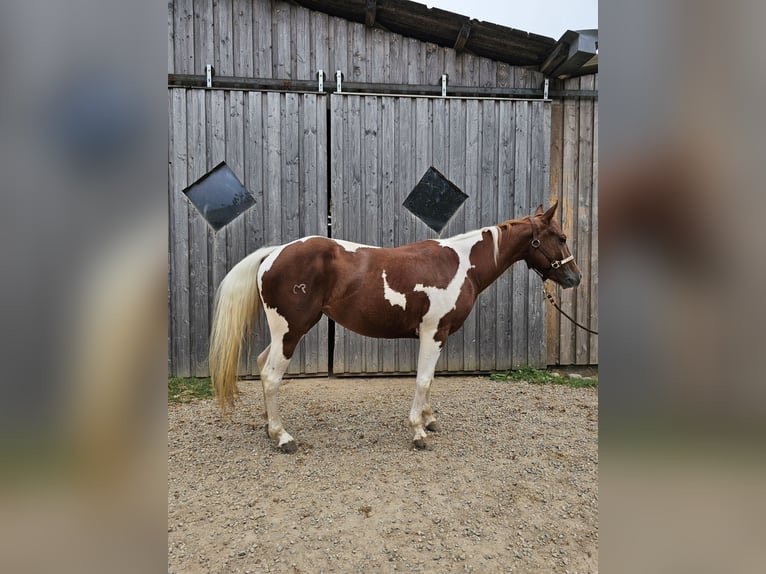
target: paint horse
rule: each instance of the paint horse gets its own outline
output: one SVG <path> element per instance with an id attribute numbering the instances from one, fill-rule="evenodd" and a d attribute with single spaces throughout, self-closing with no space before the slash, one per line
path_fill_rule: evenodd
<path id="1" fill-rule="evenodd" d="M 414 448 L 426 449 L 426 431 L 438 432 L 440 428 L 430 403 L 430 387 L 439 354 L 448 336 L 461 327 L 481 293 L 515 262 L 524 259 L 529 267 L 566 288 L 578 286 L 582 276 L 566 244 L 566 237 L 553 217 L 557 203 L 544 212 L 541 205 L 533 215 L 443 239 L 429 240 L 394 248 L 379 248 L 318 236 L 307 237 L 279 246 L 261 248 L 244 258 L 224 277 L 217 291 L 210 343 L 209 363 L 213 385 L 224 413 L 237 397 L 237 371 L 244 343 L 263 307 L 270 331 L 271 343 L 257 358 L 264 393 L 266 430 L 281 451 L 290 453 L 296 450 L 295 440 L 284 428 L 278 408 L 277 391 L 300 339 L 325 315 L 346 328 L 365 336 L 383 338 L 419 338 L 419 350 L 415 394 L 409 416 Z"/>

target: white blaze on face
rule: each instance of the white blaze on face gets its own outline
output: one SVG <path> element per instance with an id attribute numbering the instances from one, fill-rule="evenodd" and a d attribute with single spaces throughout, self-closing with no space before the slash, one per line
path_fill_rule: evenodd
<path id="1" fill-rule="evenodd" d="M 396 291 L 390 287 L 387 281 L 387 275 L 385 269 L 382 274 L 384 291 L 384 296 L 387 301 L 393 306 L 400 306 L 404 311 L 406 308 L 406 298 L 404 294 Z"/>

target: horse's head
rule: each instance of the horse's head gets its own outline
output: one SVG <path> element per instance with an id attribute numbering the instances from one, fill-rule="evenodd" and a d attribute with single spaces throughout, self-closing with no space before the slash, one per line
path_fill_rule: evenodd
<path id="1" fill-rule="evenodd" d="M 529 219 L 532 229 L 532 237 L 526 258 L 527 265 L 538 273 L 544 279 L 550 279 L 566 288 L 570 288 L 579 285 L 582 275 L 566 243 L 567 238 L 553 217 L 558 205 L 557 201 L 547 211 L 543 211 L 541 204 Z"/>

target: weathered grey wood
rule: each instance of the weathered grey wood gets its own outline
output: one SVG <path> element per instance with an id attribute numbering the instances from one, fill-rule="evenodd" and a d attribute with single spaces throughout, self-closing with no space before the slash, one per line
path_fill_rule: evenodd
<path id="1" fill-rule="evenodd" d="M 311 36 L 311 42 L 310 46 L 312 67 L 310 71 L 312 75 L 310 79 L 314 79 L 319 69 L 323 70 L 326 76 L 325 81 L 331 81 L 334 72 L 330 65 L 329 51 L 330 47 L 329 32 L 329 19 L 327 15 L 322 13 L 312 11 L 310 16 Z"/>
<path id="2" fill-rule="evenodd" d="M 167 67 L 168 73 L 172 73 L 176 71 L 175 66 L 175 46 L 176 42 L 175 35 L 175 27 L 174 23 L 175 17 L 175 2 L 168 2 L 168 31 L 167 62 Z"/>
<path id="3" fill-rule="evenodd" d="M 530 214 L 529 167 L 529 107 L 528 102 L 517 102 L 515 106 L 515 127 L 516 133 L 514 153 L 514 218 L 520 218 Z M 513 357 L 512 361 L 514 368 L 527 364 L 528 358 L 528 299 L 525 295 L 529 288 L 529 272 L 525 265 L 517 265 L 512 268 L 514 289 L 512 323 Z"/>
<path id="4" fill-rule="evenodd" d="M 187 169 L 187 128 L 186 89 L 172 90 L 173 104 L 172 122 L 174 149 L 171 157 L 173 186 L 170 190 L 171 214 L 173 223 L 171 242 L 174 255 L 172 262 L 171 303 L 171 326 L 173 337 L 172 343 L 175 371 L 176 376 L 191 376 L 191 362 L 190 351 L 191 337 L 189 320 L 189 258 L 188 215 L 187 201 L 181 192 L 188 186 Z"/>
<path id="5" fill-rule="evenodd" d="M 273 73 L 275 78 L 292 78 L 292 59 L 297 56 L 291 52 L 291 33 L 290 18 L 291 6 L 289 3 L 281 1 L 274 1 L 273 7 L 272 57 L 273 59 L 272 65 Z"/>
<path id="6" fill-rule="evenodd" d="M 193 10 L 193 0 L 175 0 L 174 18 L 175 40 L 175 71 L 179 73 L 194 73 L 194 33 Z"/>
<path id="7" fill-rule="evenodd" d="M 498 116 L 498 166 L 497 205 L 498 221 L 513 219 L 513 196 L 515 121 L 513 106 L 500 104 Z M 512 342 L 513 302 L 513 272 L 506 272 L 497 287 L 496 326 L 496 334 L 495 341 L 497 365 L 511 365 L 511 359 L 513 351 Z"/>
<path id="8" fill-rule="evenodd" d="M 529 206 L 530 211 L 540 204 L 547 208 L 546 202 L 548 193 L 550 145 L 549 137 L 550 129 L 550 106 L 541 102 L 532 102 L 528 104 L 531 109 L 530 124 L 530 202 Z M 528 293 L 528 332 L 527 365 L 539 368 L 547 366 L 546 340 L 545 325 L 546 327 L 545 302 L 542 295 L 542 281 L 535 273 L 528 273 L 529 288 Z"/>
<path id="9" fill-rule="evenodd" d="M 433 100 L 423 105 L 409 98 L 388 97 L 375 100 L 359 96 L 363 112 L 356 136 L 356 169 L 342 165 L 332 173 L 336 223 L 344 220 L 341 186 L 351 181 L 359 229 L 369 228 L 376 244 L 403 244 L 435 235 L 400 206 L 427 166 L 434 165 L 464 190 L 472 189 L 471 201 L 443 231 L 444 237 L 509 217 L 526 215 L 537 205 L 542 181 L 550 181 L 549 197 L 559 197 L 565 231 L 586 277 L 577 292 L 555 289 L 565 309 L 593 327 L 598 326 L 597 103 L 568 99 L 562 104 L 504 102 L 491 104 Z M 203 350 L 215 286 L 234 263 L 262 244 L 281 243 L 301 235 L 326 232 L 328 172 L 351 136 L 346 116 L 328 125 L 326 98 L 303 94 L 288 105 L 288 96 L 256 93 L 233 95 L 222 90 L 207 90 L 203 98 L 184 89 L 169 89 L 170 334 L 169 347 L 171 372 L 178 375 L 205 374 Z M 168 72 L 201 75 L 207 62 L 213 64 L 216 76 L 310 81 L 314 85 L 318 68 L 324 69 L 332 86 L 336 69 L 343 70 L 347 87 L 354 89 L 350 81 L 438 86 L 442 73 L 449 73 L 448 93 L 463 85 L 479 91 L 497 87 L 509 90 L 540 89 L 543 77 L 539 72 L 496 62 L 319 13 L 290 2 L 266 0 L 170 0 L 168 7 Z M 473 368 L 501 368 L 506 357 L 517 365 L 539 363 L 539 313 L 547 316 L 547 362 L 569 364 L 598 362 L 598 337 L 586 335 L 543 308 L 535 292 L 538 279 L 520 265 L 486 292 L 464 329 L 450 342 L 437 368 L 462 372 Z M 226 229 L 212 233 L 180 192 L 184 187 L 225 159 L 256 198 L 256 205 Z M 415 369 L 416 349 L 413 341 L 374 341 L 358 348 L 360 368 L 405 372 Z M 316 342 L 307 337 L 293 365 L 307 373 L 327 368 L 327 321 L 316 328 Z M 598 83 L 595 77 L 564 81 L 564 87 L 591 96 Z M 327 133 L 343 133 L 337 150 L 328 146 Z M 256 374 L 255 353 L 249 354 L 243 373 Z M 525 144 L 517 140 L 520 118 L 526 118 Z M 297 224 L 294 207 L 282 208 L 290 193 L 297 198 Z M 342 364 L 344 338 L 339 336 L 335 360 Z M 257 346 L 266 342 L 264 327 L 254 335 Z M 519 355 L 521 331 L 525 338 L 526 358 Z M 493 138 L 498 140 L 492 156 L 485 155 Z M 375 104 L 376 137 L 370 131 Z M 522 147 L 526 150 L 525 164 L 518 162 Z M 369 203 L 378 197 L 375 218 Z M 493 310 L 494 326 L 484 313 Z M 548 133 L 549 148 L 541 142 Z"/>
<path id="10" fill-rule="evenodd" d="M 598 141 L 598 102 L 594 102 L 593 118 L 593 150 L 592 175 L 591 179 L 592 183 L 591 224 L 591 234 L 590 238 L 591 252 L 591 266 L 589 277 L 591 290 L 590 303 L 590 328 L 597 331 L 598 327 L 599 308 L 598 303 L 599 267 L 598 258 Z M 592 335 L 590 339 L 590 353 L 588 359 L 589 364 L 594 365 L 599 364 L 598 343 L 598 336 Z M 594 89 L 598 89 L 598 77 L 594 76 Z"/>
<path id="11" fill-rule="evenodd" d="M 295 27 L 295 31 L 294 35 L 295 41 L 295 59 L 296 65 L 295 73 L 292 77 L 302 80 L 313 80 L 315 77 L 316 70 L 312 68 L 310 42 L 311 44 L 310 13 L 307 9 L 298 8 L 294 11 Z"/>
<path id="12" fill-rule="evenodd" d="M 175 200 L 176 200 L 174 171 L 175 167 L 174 120 L 174 112 L 174 90 L 168 90 L 168 98 L 167 102 L 169 123 L 168 128 L 168 224 L 169 231 L 168 260 L 168 333 L 167 349 L 168 357 L 168 375 L 174 374 L 176 354 L 175 349 L 176 344 L 175 339 L 174 322 L 178 320 L 176 315 L 180 315 L 173 296 L 175 278 L 173 273 L 177 268 L 176 255 L 173 243 L 175 239 Z"/>
<path id="13" fill-rule="evenodd" d="M 564 211 L 562 196 L 563 143 L 563 131 L 564 115 L 562 102 L 552 102 L 551 108 L 550 151 L 550 167 L 548 204 L 558 200 L 560 212 L 558 216 L 561 221 L 561 215 Z M 561 344 L 560 333 L 560 314 L 554 311 L 547 314 L 547 361 L 549 365 L 560 364 L 560 348 Z M 555 290 L 551 284 L 549 290 Z"/>
<path id="14" fill-rule="evenodd" d="M 189 286 L 191 351 L 190 365 L 192 376 L 204 376 L 208 373 L 207 358 L 209 325 L 208 302 L 208 275 L 207 270 L 209 226 L 195 209 L 189 207 L 189 272 L 190 282 Z M 187 94 L 187 182 L 192 183 L 204 175 L 207 171 L 205 103 L 205 93 L 198 90 L 189 90 Z"/>
<path id="15" fill-rule="evenodd" d="M 214 38 L 215 44 L 214 49 L 215 61 L 213 64 L 217 75 L 231 75 L 235 74 L 234 57 L 233 30 L 233 4 L 234 0 L 218 0 L 213 7 L 215 27 L 214 28 Z"/>
<path id="16" fill-rule="evenodd" d="M 234 0 L 234 14 L 232 32 L 232 38 L 234 58 L 234 75 L 249 77 L 253 75 L 253 0 Z"/>
<path id="17" fill-rule="evenodd" d="M 583 274 L 583 280 L 577 290 L 576 320 L 589 327 L 590 319 L 591 275 L 591 218 L 592 210 L 593 120 L 593 101 L 581 101 L 579 105 L 579 118 L 578 183 L 577 223 L 578 245 L 577 261 Z M 587 364 L 589 360 L 591 335 L 578 327 L 575 331 L 575 359 L 578 364 Z M 585 76 L 580 79 L 580 89 L 593 89 L 593 76 Z"/>
<path id="18" fill-rule="evenodd" d="M 479 180 L 479 226 L 492 225 L 500 221 L 500 217 L 497 212 L 497 167 L 498 159 L 497 114 L 498 102 L 484 99 L 481 103 L 480 167 Z M 479 360 L 479 370 L 486 371 L 494 369 L 496 364 L 496 342 L 498 326 L 496 313 L 498 284 L 496 283 L 485 290 L 479 298 L 476 309 L 478 322 Z"/>
<path id="19" fill-rule="evenodd" d="M 272 77 L 272 8 L 270 2 L 256 1 L 253 5 L 253 49 L 254 73 L 259 77 Z"/>
<path id="20" fill-rule="evenodd" d="M 195 73 L 201 74 L 205 73 L 205 65 L 214 63 L 214 39 L 213 0 L 194 0 L 193 4 L 194 14 L 194 51 L 195 55 L 194 64 Z"/>
<path id="21" fill-rule="evenodd" d="M 562 204 L 560 208 L 560 214 L 563 230 L 569 238 L 568 243 L 573 253 L 577 258 L 578 239 L 576 226 L 577 222 L 576 218 L 578 166 L 578 141 L 579 137 L 578 118 L 578 101 L 566 100 L 564 104 L 563 143 L 563 157 Z M 560 337 L 561 341 L 560 364 L 575 364 L 576 356 L 574 345 L 574 328 L 571 322 L 567 320 L 560 320 Z M 576 299 L 573 290 L 565 290 L 556 288 L 562 310 L 572 317 L 576 315 Z M 579 88 L 579 78 L 565 80 L 565 88 Z"/>
<path id="22" fill-rule="evenodd" d="M 344 128 L 346 124 L 346 112 L 347 98 L 337 97 L 330 97 L 331 112 L 330 117 L 330 132 L 335 135 L 331 139 L 330 169 L 331 181 L 331 187 L 330 191 L 331 197 L 330 210 L 332 218 L 332 236 L 336 238 L 343 229 L 342 223 L 345 203 L 343 195 L 345 162 L 343 161 L 344 143 Z M 334 344 L 333 371 L 337 373 L 346 372 L 346 338 L 342 328 L 336 324 L 335 329 Z"/>

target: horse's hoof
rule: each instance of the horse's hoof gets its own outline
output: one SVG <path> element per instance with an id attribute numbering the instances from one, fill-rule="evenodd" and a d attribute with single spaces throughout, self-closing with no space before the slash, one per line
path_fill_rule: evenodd
<path id="1" fill-rule="evenodd" d="M 291 440 L 287 442 L 278 446 L 279 451 L 283 453 L 290 454 L 294 454 L 297 450 L 297 446 L 294 440 Z"/>
<path id="2" fill-rule="evenodd" d="M 433 421 L 426 426 L 426 430 L 436 433 L 441 432 L 442 429 L 440 425 L 437 421 Z"/>
<path id="3" fill-rule="evenodd" d="M 271 438 L 270 434 L 269 433 L 269 427 L 267 422 L 264 427 L 264 428 L 267 438 Z"/>
<path id="4" fill-rule="evenodd" d="M 413 441 L 413 445 L 415 449 L 420 450 L 430 450 L 430 448 L 424 439 L 418 439 Z"/>

